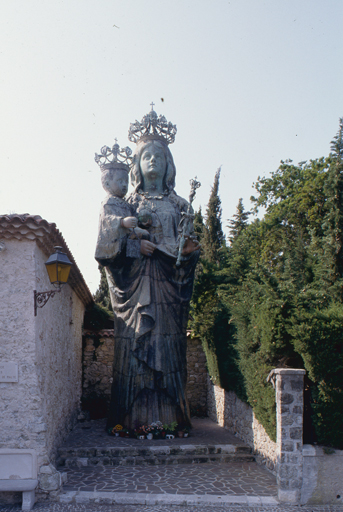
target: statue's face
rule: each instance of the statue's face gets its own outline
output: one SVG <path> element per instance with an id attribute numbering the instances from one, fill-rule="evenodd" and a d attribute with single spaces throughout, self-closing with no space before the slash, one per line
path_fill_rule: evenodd
<path id="1" fill-rule="evenodd" d="M 123 198 L 126 194 L 128 189 L 128 173 L 123 170 L 116 170 L 110 174 L 111 176 L 108 181 L 108 189 L 111 194 L 117 197 Z"/>
<path id="2" fill-rule="evenodd" d="M 140 164 L 141 171 L 144 179 L 148 178 L 150 180 L 156 179 L 160 179 L 164 177 L 166 170 L 166 159 L 163 150 L 157 146 L 153 144 L 149 144 L 143 151 L 141 155 Z"/>

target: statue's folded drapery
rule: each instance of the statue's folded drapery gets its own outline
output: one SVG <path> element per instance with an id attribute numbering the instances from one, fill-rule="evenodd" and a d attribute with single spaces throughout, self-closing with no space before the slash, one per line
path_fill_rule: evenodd
<path id="1" fill-rule="evenodd" d="M 175 264 L 178 250 L 179 226 L 182 212 L 187 210 L 187 202 L 173 192 L 162 197 L 151 198 L 135 193 L 128 199 L 137 215 L 148 215 L 151 220 L 148 230 L 150 239 L 157 246 L 151 257 L 129 258 L 125 257 L 125 238 L 121 244 L 114 243 L 112 253 L 106 248 L 106 259 L 96 257 L 100 263 L 105 265 L 115 317 L 115 355 L 111 401 L 108 423 L 109 427 L 119 423 L 130 427 L 159 420 L 165 423 L 176 422 L 190 424 L 189 410 L 185 393 L 187 375 L 186 356 L 186 333 L 189 304 L 191 298 L 195 267 L 198 257 L 198 250 L 182 258 L 182 265 L 177 268 Z M 101 241 L 99 237 L 97 255 L 102 254 Z"/>

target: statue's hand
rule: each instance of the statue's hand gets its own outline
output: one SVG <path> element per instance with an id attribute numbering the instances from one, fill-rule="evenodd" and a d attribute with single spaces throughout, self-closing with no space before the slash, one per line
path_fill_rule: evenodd
<path id="1" fill-rule="evenodd" d="M 185 240 L 184 246 L 182 251 L 182 255 L 184 256 L 189 254 L 199 249 L 200 249 L 201 246 L 199 242 L 195 236 L 187 236 Z"/>
<path id="2" fill-rule="evenodd" d="M 136 228 L 138 224 L 138 222 L 137 218 L 133 217 L 128 217 L 121 219 L 121 226 L 128 229 L 132 228 Z"/>
<path id="3" fill-rule="evenodd" d="M 156 247 L 153 243 L 147 240 L 141 240 L 141 253 L 146 256 L 151 256 L 153 253 Z"/>
<path id="4" fill-rule="evenodd" d="M 149 240 L 149 232 L 146 230 L 139 227 L 138 227 L 134 229 L 134 234 L 140 239 L 145 239 Z"/>

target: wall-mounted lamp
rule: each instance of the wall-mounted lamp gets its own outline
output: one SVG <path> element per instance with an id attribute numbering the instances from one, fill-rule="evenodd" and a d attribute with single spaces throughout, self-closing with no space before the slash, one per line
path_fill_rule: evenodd
<path id="1" fill-rule="evenodd" d="M 37 308 L 42 308 L 48 301 L 50 297 L 54 297 L 55 294 L 61 291 L 61 285 L 66 284 L 68 279 L 71 267 L 73 264 L 65 253 L 62 252 L 62 247 L 56 246 L 55 251 L 49 258 L 45 264 L 49 276 L 50 282 L 57 288 L 54 290 L 43 292 L 38 292 L 34 289 L 34 315 L 37 316 Z"/>

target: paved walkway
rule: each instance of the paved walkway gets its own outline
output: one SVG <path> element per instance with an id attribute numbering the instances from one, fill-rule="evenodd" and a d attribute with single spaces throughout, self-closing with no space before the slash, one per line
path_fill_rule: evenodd
<path id="1" fill-rule="evenodd" d="M 219 507 L 224 504 L 253 505 L 277 505 L 277 489 L 275 477 L 268 471 L 254 462 L 212 463 L 203 463 L 142 466 L 116 465 L 87 465 L 83 467 L 62 467 L 58 469 L 67 473 L 68 479 L 59 500 L 64 503 L 83 503 L 132 504 L 152 506 L 161 505 L 187 505 L 201 507 L 208 505 Z M 120 438 L 108 435 L 105 431 L 105 422 L 101 420 L 78 424 L 61 449 L 82 449 L 85 456 L 92 450 L 101 448 L 165 446 L 174 447 L 182 445 L 209 446 L 244 446 L 241 440 L 207 418 L 205 419 L 194 419 L 190 438 L 185 439 L 163 440 L 143 440 Z"/>
<path id="2" fill-rule="evenodd" d="M 276 496 L 277 492 L 275 477 L 266 470 L 255 463 L 243 462 L 228 464 L 182 464 L 163 466 L 144 467 L 140 466 L 128 467 L 114 466 L 116 467 L 101 466 L 67 469 L 68 481 L 64 487 L 64 491 L 101 491 L 158 494 L 181 494 L 216 495 L 223 496 L 227 495 Z"/>
<path id="3" fill-rule="evenodd" d="M 240 512 L 259 512 L 266 511 L 295 512 L 297 507 L 280 507 L 277 501 L 276 478 L 268 471 L 254 462 L 206 463 L 137 466 L 119 465 L 113 466 L 99 465 L 70 468 L 64 467 L 58 469 L 67 473 L 68 479 L 59 498 L 60 502 L 35 503 L 33 511 L 50 512 L 199 512 L 219 512 L 223 511 Z M 109 436 L 105 431 L 105 422 L 101 420 L 78 424 L 64 445 L 64 449 L 84 448 L 86 454 L 89 449 L 105 447 L 139 447 L 158 446 L 202 445 L 213 446 L 224 445 L 245 446 L 242 441 L 208 419 L 194 419 L 192 434 L 188 439 L 160 440 L 141 440 L 120 438 Z M 19 512 L 20 506 L 4 507 L 0 507 L 0 512 Z M 317 510 L 327 512 L 335 509 L 322 507 Z M 303 507 L 302 512 L 308 512 Z"/>
<path id="4" fill-rule="evenodd" d="M 109 436 L 105 429 L 106 424 L 106 420 L 96 420 L 80 423 L 78 423 L 66 440 L 62 447 L 71 447 L 75 448 L 98 447 L 110 446 L 114 447 L 147 446 L 151 445 L 156 446 L 164 445 L 171 446 L 186 444 L 208 445 L 209 444 L 231 444 L 236 446 L 244 444 L 241 440 L 208 418 L 192 418 L 192 428 L 190 438 L 176 438 L 172 440 L 167 440 L 163 439 L 157 440 L 140 440 L 128 438 L 129 439 L 112 436 Z"/>
<path id="5" fill-rule="evenodd" d="M 110 505 L 102 504 L 90 505 L 73 503 L 71 504 L 65 504 L 44 502 L 34 504 L 33 512 L 199 512 L 199 507 L 193 505 L 189 506 L 155 505 L 157 506 L 145 505 Z M 342 512 L 343 508 L 335 506 L 302 506 L 301 508 L 296 506 L 279 505 L 273 506 L 265 506 L 261 507 L 257 506 L 252 507 L 235 505 L 235 506 L 213 508 L 212 506 L 206 506 L 201 508 L 201 512 L 301 512 Z M 0 506 L 0 512 L 21 512 L 21 505 L 5 506 Z"/>

